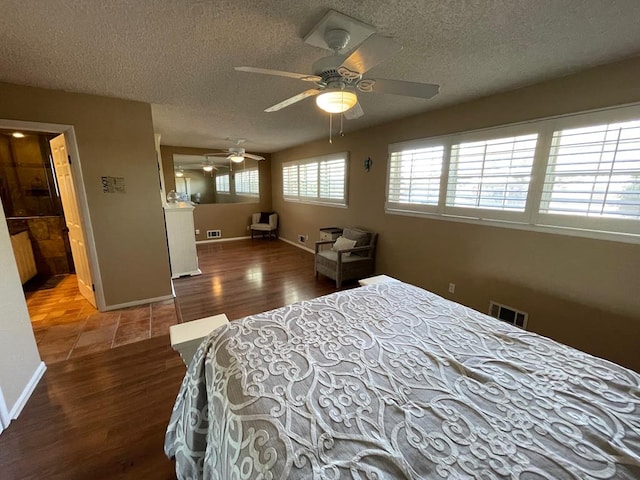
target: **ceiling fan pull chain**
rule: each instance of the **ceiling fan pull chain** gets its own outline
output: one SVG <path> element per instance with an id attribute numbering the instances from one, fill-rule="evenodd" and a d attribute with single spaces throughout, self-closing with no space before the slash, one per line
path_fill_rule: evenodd
<path id="1" fill-rule="evenodd" d="M 344 113 L 341 113 L 340 116 L 340 136 L 342 137 L 344 136 L 343 127 Z"/>
<path id="2" fill-rule="evenodd" d="M 332 113 L 330 113 L 329 131 L 329 143 L 332 144 Z"/>

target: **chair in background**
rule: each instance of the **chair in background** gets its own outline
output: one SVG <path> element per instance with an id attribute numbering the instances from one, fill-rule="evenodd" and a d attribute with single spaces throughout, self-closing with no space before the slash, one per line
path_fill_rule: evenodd
<path id="1" fill-rule="evenodd" d="M 377 233 L 356 227 L 348 227 L 343 230 L 342 236 L 337 239 L 335 243 L 331 240 L 315 242 L 315 272 L 316 276 L 320 273 L 334 280 L 337 288 L 341 287 L 343 281 L 365 278 L 372 275 L 375 269 L 375 253 L 377 242 Z M 326 248 L 329 244 L 334 244 L 331 249 Z"/>
<path id="2" fill-rule="evenodd" d="M 268 238 L 270 239 L 273 232 L 274 237 L 278 239 L 278 215 L 274 212 L 262 212 L 252 214 L 252 222 L 250 226 L 251 234 L 251 238 L 254 239 L 254 232 L 260 232 L 264 238 L 265 233 L 268 234 Z"/>

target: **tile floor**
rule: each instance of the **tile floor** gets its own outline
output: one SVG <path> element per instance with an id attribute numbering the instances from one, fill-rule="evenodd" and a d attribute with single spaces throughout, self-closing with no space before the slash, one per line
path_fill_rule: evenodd
<path id="1" fill-rule="evenodd" d="M 26 292 L 25 295 L 40 356 L 46 364 L 50 364 L 91 353 L 108 349 L 169 333 L 169 326 L 178 323 L 174 301 L 170 300 L 108 312 L 99 312 L 80 295 L 75 275 L 68 275 L 53 289 Z"/>

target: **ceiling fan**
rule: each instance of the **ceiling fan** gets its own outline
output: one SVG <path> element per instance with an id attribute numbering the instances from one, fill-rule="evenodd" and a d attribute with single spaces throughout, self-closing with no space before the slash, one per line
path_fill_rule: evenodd
<path id="1" fill-rule="evenodd" d="M 198 171 L 201 170 L 206 174 L 208 173 L 212 175 L 214 171 L 218 171 L 220 169 L 229 169 L 229 166 L 217 164 L 214 163 L 213 159 L 206 158 L 205 161 L 194 163 L 183 163 L 176 165 L 175 169 L 175 177 L 182 177 L 187 176 L 188 172 Z"/>
<path id="2" fill-rule="evenodd" d="M 216 152 L 208 153 L 204 154 L 205 158 L 209 159 L 209 157 L 225 157 L 229 160 L 234 163 L 239 163 L 243 162 L 247 158 L 252 159 L 258 161 L 262 161 L 266 159 L 259 155 L 252 154 L 246 152 L 245 148 L 241 147 L 241 144 L 245 143 L 246 139 L 235 139 L 235 146 L 227 149 L 220 152 Z"/>
<path id="3" fill-rule="evenodd" d="M 398 80 L 366 78 L 362 76 L 372 68 L 401 50 L 402 46 L 391 38 L 374 33 L 369 36 L 358 46 L 344 56 L 338 53 L 347 46 L 351 37 L 350 32 L 342 28 L 329 28 L 324 33 L 324 39 L 327 45 L 334 53 L 315 62 L 312 68 L 313 74 L 304 74 L 245 66 L 235 67 L 236 71 L 279 76 L 297 79 L 315 84 L 315 88 L 309 89 L 267 108 L 264 112 L 272 112 L 280 110 L 307 98 L 315 96 L 317 106 L 328 113 L 342 113 L 346 119 L 359 118 L 364 113 L 358 101 L 357 92 L 367 93 L 383 93 L 429 99 L 439 93 L 439 85 Z"/>

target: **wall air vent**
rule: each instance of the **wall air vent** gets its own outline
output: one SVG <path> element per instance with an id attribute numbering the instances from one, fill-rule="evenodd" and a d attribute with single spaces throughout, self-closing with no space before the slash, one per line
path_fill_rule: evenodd
<path id="1" fill-rule="evenodd" d="M 508 306 L 500 304 L 494 301 L 490 301 L 489 315 L 523 329 L 526 329 L 527 324 L 528 314 L 525 312 L 520 311 Z"/>
<path id="2" fill-rule="evenodd" d="M 221 230 L 207 230 L 207 239 L 210 239 L 221 238 Z"/>

